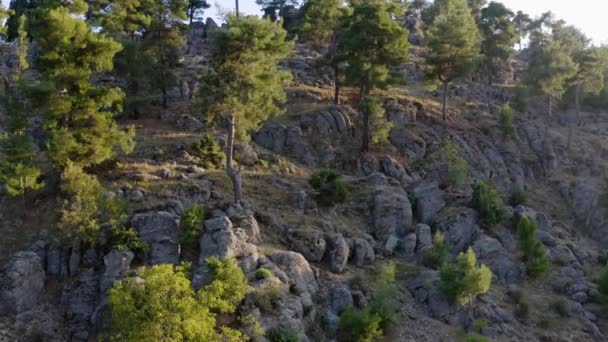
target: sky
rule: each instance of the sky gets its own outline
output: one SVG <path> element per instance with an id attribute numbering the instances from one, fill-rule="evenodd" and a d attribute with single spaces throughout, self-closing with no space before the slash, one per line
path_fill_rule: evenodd
<path id="1" fill-rule="evenodd" d="M 535 18 L 537 16 L 549 10 L 555 14 L 556 18 L 563 19 L 569 24 L 576 26 L 580 29 L 597 44 L 608 43 L 608 25 L 606 22 L 606 12 L 608 12 L 608 1 L 604 0 L 502 0 L 501 2 L 516 13 L 519 9 Z M 209 0 L 213 7 L 206 13 L 217 21 L 217 6 L 224 9 L 234 10 L 235 0 Z M 239 0 L 240 8 L 240 12 L 251 14 L 261 14 L 259 7 L 255 4 L 255 0 Z"/>

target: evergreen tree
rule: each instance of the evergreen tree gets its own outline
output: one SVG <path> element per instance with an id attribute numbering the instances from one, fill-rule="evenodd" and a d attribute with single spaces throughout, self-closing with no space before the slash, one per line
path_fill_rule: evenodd
<path id="1" fill-rule="evenodd" d="M 532 22 L 532 20 L 529 15 L 521 11 L 518 11 L 513 19 L 514 26 L 520 52 L 522 49 L 522 40 L 527 37 L 529 31 L 529 27 Z"/>
<path id="2" fill-rule="evenodd" d="M 486 0 L 467 0 L 468 4 L 469 7 L 474 18 L 476 23 L 480 23 L 481 18 L 482 14 L 482 10 L 486 4 Z"/>
<path id="3" fill-rule="evenodd" d="M 393 20 L 393 16 L 397 16 L 401 14 L 402 7 L 383 0 L 353 1 L 353 11 L 341 33 L 338 42 L 338 49 L 348 62 L 346 73 L 349 81 L 358 85 L 360 102 L 370 94 L 371 90 L 376 87 L 386 85 L 389 79 L 390 67 L 400 64 L 407 60 L 409 47 L 408 39 L 408 32 L 400 24 Z M 369 115 L 364 112 L 362 152 L 368 152 L 371 140 L 371 120 Z"/>
<path id="4" fill-rule="evenodd" d="M 204 10 L 210 7 L 210 4 L 205 0 L 189 0 L 188 3 L 187 12 L 189 19 L 189 25 L 192 26 L 193 21 L 198 21 L 202 20 L 202 16 L 204 12 Z"/>
<path id="5" fill-rule="evenodd" d="M 456 264 L 452 264 L 444 265 L 440 271 L 441 287 L 442 292 L 447 296 L 449 300 L 458 304 L 463 305 L 472 304 L 473 300 L 479 295 L 487 292 L 491 285 L 493 275 L 490 269 L 485 265 L 477 266 L 477 258 L 472 248 L 469 248 L 466 253 L 459 253 Z"/>
<path id="6" fill-rule="evenodd" d="M 434 18 L 427 32 L 427 38 L 429 51 L 426 57 L 426 62 L 428 66 L 427 73 L 429 77 L 439 80 L 443 86 L 443 119 L 447 121 L 448 115 L 447 107 L 448 93 L 448 85 L 454 80 L 469 75 L 476 64 L 479 57 L 479 47 L 480 37 L 478 29 L 467 5 L 464 0 L 443 0 L 435 3 L 435 12 L 438 13 Z"/>
<path id="7" fill-rule="evenodd" d="M 331 65 L 334 71 L 334 104 L 340 104 L 340 72 L 339 65 L 341 60 L 337 50 L 337 42 L 340 26 L 340 19 L 347 15 L 342 0 L 308 0 L 302 8 L 303 15 L 298 32 L 300 37 L 312 43 L 314 47 L 319 48 L 329 45 L 329 48 L 325 58 Z"/>
<path id="8" fill-rule="evenodd" d="M 9 9 L 11 13 L 6 22 L 6 30 L 5 32 L 7 41 L 11 42 L 19 37 L 20 18 L 25 15 L 26 21 L 32 13 L 32 11 L 37 2 L 30 0 L 11 0 L 9 5 Z M 6 19 L 6 16 L 0 19 Z"/>
<path id="9" fill-rule="evenodd" d="M 569 49 L 559 40 L 545 32 L 542 26 L 532 31 L 529 49 L 529 58 L 526 81 L 530 89 L 540 95 L 546 96 L 548 100 L 548 111 L 550 118 L 552 115 L 552 102 L 554 98 L 559 98 L 566 92 L 566 82 L 574 76 L 576 72 L 576 65 L 573 60 Z"/>
<path id="10" fill-rule="evenodd" d="M 40 53 L 36 66 L 41 73 L 43 81 L 40 94 L 44 105 L 48 110 L 45 125 L 51 135 L 49 146 L 49 154 L 57 164 L 63 166 L 69 161 L 83 167 L 98 164 L 114 156 L 117 148 L 129 153 L 133 147 L 133 130 L 126 131 L 120 128 L 114 120 L 115 112 L 121 109 L 123 94 L 120 89 L 95 86 L 89 81 L 93 73 L 111 70 L 113 57 L 122 48 L 119 44 L 103 35 L 95 33 L 89 28 L 83 19 L 73 14 L 83 14 L 87 6 L 76 0 L 71 8 L 62 6 L 49 10 L 44 20 L 47 29 L 39 32 L 37 39 Z"/>
<path id="11" fill-rule="evenodd" d="M 386 112 L 382 102 L 378 97 L 368 96 L 361 101 L 359 105 L 359 112 L 365 117 L 369 118 L 366 122 L 371 126 L 367 128 L 370 132 L 370 140 L 372 144 L 381 144 L 387 142 L 389 137 L 390 132 L 394 126 L 386 117 Z"/>
<path id="12" fill-rule="evenodd" d="M 512 21 L 513 13 L 502 4 L 497 2 L 492 2 L 481 11 L 481 18 L 480 25 L 482 36 L 481 51 L 483 55 L 483 71 L 487 76 L 488 84 L 492 85 L 499 74 L 503 66 L 509 59 L 513 52 L 513 48 L 516 38 L 515 28 Z"/>
<path id="13" fill-rule="evenodd" d="M 509 103 L 506 103 L 502 108 L 500 113 L 499 122 L 499 126 L 505 138 L 513 137 L 515 130 L 513 120 L 513 111 Z"/>
<path id="14" fill-rule="evenodd" d="M 550 260 L 546 255 L 544 246 L 541 241 L 538 241 L 536 237 L 537 225 L 534 221 L 526 217 L 522 217 L 518 223 L 517 228 L 517 243 L 518 249 L 522 252 L 523 258 L 526 263 L 527 272 L 532 276 L 536 276 L 546 271 L 550 266 Z"/>
<path id="15" fill-rule="evenodd" d="M 11 80 L 5 79 L 5 94 L 1 99 L 7 118 L 3 125 L 7 132 L 4 136 L 0 135 L 0 184 L 4 184 L 9 196 L 21 196 L 25 212 L 26 202 L 25 193 L 30 190 L 37 190 L 43 187 L 44 183 L 39 180 L 41 171 L 36 164 L 36 154 L 33 148 L 32 143 L 28 134 L 29 124 L 25 102 L 23 94 L 24 82 L 21 78 L 21 73 L 30 66 L 27 61 L 29 41 L 26 30 L 25 14 L 18 19 L 17 36 L 17 62 L 16 71 Z"/>
<path id="16" fill-rule="evenodd" d="M 228 19 L 228 29 L 218 32 L 212 51 L 211 62 L 215 74 L 203 75 L 201 80 L 200 101 L 204 112 L 226 121 L 229 129 L 226 147 L 226 171 L 232 182 L 235 202 L 239 203 L 242 199 L 241 170 L 236 169 L 233 163 L 234 139 L 247 139 L 247 132 L 256 127 L 270 116 L 281 114 L 278 104 L 287 101 L 283 88 L 292 78 L 288 72 L 278 70 L 278 62 L 290 54 L 294 46 L 292 42 L 286 41 L 286 32 L 279 24 L 251 16 L 242 18 L 231 15 Z"/>

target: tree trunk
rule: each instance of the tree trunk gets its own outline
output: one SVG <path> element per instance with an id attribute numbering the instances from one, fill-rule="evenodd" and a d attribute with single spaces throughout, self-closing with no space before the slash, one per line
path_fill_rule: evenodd
<path id="1" fill-rule="evenodd" d="M 227 141 L 226 148 L 226 171 L 233 185 L 234 203 L 239 204 L 242 200 L 242 186 L 241 171 L 234 168 L 233 165 L 234 141 L 236 121 L 235 115 L 231 115 L 229 121 L 229 128 Z"/>
<path id="2" fill-rule="evenodd" d="M 339 67 L 338 63 L 334 63 L 334 104 L 339 106 L 340 102 L 340 86 L 341 88 L 339 77 Z"/>
<path id="3" fill-rule="evenodd" d="M 448 117 L 447 109 L 448 95 L 448 82 L 443 82 L 443 88 L 444 86 L 443 93 L 443 99 L 442 106 L 443 120 L 446 121 L 447 121 Z"/>
<path id="4" fill-rule="evenodd" d="M 235 5 L 236 15 L 238 18 L 239 14 L 239 0 L 235 0 Z"/>
<path id="5" fill-rule="evenodd" d="M 168 107 L 168 99 L 167 90 L 163 87 L 161 90 L 162 103 L 162 107 L 163 109 L 167 109 Z"/>
<path id="6" fill-rule="evenodd" d="M 370 146 L 370 133 L 371 127 L 369 113 L 365 111 L 364 116 L 364 126 L 362 139 L 362 143 L 361 152 L 365 153 L 369 152 Z"/>

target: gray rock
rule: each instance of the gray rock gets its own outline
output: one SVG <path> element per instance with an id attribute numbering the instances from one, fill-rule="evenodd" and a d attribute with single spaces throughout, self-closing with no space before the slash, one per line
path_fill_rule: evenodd
<path id="1" fill-rule="evenodd" d="M 238 145 L 236 149 L 235 160 L 240 164 L 248 166 L 254 166 L 259 159 L 258 155 L 251 145 L 247 144 Z"/>
<path id="2" fill-rule="evenodd" d="M 131 263 L 135 255 L 130 250 L 126 249 L 121 251 L 113 250 L 104 257 L 105 270 L 102 277 L 100 285 L 100 290 L 102 294 L 111 288 L 115 280 L 119 279 L 125 276 L 130 269 Z"/>
<path id="3" fill-rule="evenodd" d="M 247 241 L 254 244 L 258 244 L 262 242 L 261 234 L 259 226 L 257 221 L 253 215 L 248 215 L 239 221 L 239 227 L 245 231 L 248 237 Z"/>
<path id="4" fill-rule="evenodd" d="M 362 266 L 367 264 L 371 264 L 375 259 L 375 253 L 373 248 L 371 244 L 367 240 L 360 238 L 348 239 L 348 243 L 350 250 L 350 258 L 352 263 L 357 266 Z"/>
<path id="5" fill-rule="evenodd" d="M 302 211 L 305 210 L 306 205 L 307 195 L 305 191 L 303 190 L 297 190 L 299 191 L 294 191 L 289 194 L 289 200 L 290 204 L 294 209 Z"/>
<path id="6" fill-rule="evenodd" d="M 172 214 L 165 212 L 138 214 L 133 217 L 132 222 L 132 226 L 139 234 L 141 240 L 150 246 L 148 263 L 152 264 L 175 264 L 179 263 L 180 250 L 178 230 L 179 228 L 179 220 Z"/>
<path id="7" fill-rule="evenodd" d="M 375 237 L 384 243 L 391 235 L 402 236 L 413 231 L 412 222 L 412 210 L 410 202 L 406 192 L 400 188 L 395 188 L 385 187 L 377 189 L 374 193 L 372 201 L 370 206 Z"/>
<path id="8" fill-rule="evenodd" d="M 442 210 L 434 225 L 436 230 L 442 232 L 445 236 L 446 243 L 450 246 L 451 252 L 456 254 L 465 251 L 475 240 L 479 233 L 479 227 L 477 221 L 478 217 L 476 212 L 473 209 L 461 207 L 448 207 Z"/>
<path id="9" fill-rule="evenodd" d="M 81 257 L 80 248 L 80 244 L 77 240 L 71 250 L 71 255 L 70 253 L 68 268 L 69 266 L 69 272 L 70 276 L 74 276 L 78 275 L 80 269 Z"/>
<path id="10" fill-rule="evenodd" d="M 14 255 L 0 274 L 0 314 L 4 314 L 8 313 L 17 314 L 27 311 L 31 309 L 38 304 L 45 281 L 45 275 L 43 262 L 39 255 L 30 251 L 20 252 Z"/>
<path id="11" fill-rule="evenodd" d="M 327 237 L 328 248 L 329 252 L 329 258 L 330 268 L 331 272 L 336 273 L 342 273 L 348 261 L 349 255 L 349 247 L 347 243 L 342 234 L 334 234 Z"/>
<path id="12" fill-rule="evenodd" d="M 319 262 L 322 260 L 326 250 L 327 244 L 323 235 L 320 231 L 309 229 L 290 229 L 287 233 L 287 239 L 290 247 L 299 252 L 309 261 L 314 262 Z"/>
<path id="13" fill-rule="evenodd" d="M 384 245 L 384 254 L 388 256 L 390 256 L 394 254 L 395 250 L 399 244 L 400 240 L 399 239 L 396 235 L 392 234 L 387 239 Z"/>
<path id="14" fill-rule="evenodd" d="M 424 182 L 415 186 L 412 192 L 412 196 L 415 202 L 415 215 L 418 221 L 425 224 L 431 224 L 438 213 L 445 207 L 444 192 L 440 190 L 438 182 L 431 181 L 429 182 Z"/>
<path id="15" fill-rule="evenodd" d="M 98 304 L 99 292 L 99 280 L 93 269 L 85 269 L 80 273 L 79 277 L 65 287 L 62 296 L 62 302 L 66 308 L 66 321 L 68 326 L 68 330 L 71 337 L 71 341 L 87 341 L 90 336 L 90 324 L 92 316 Z"/>
<path id="16" fill-rule="evenodd" d="M 418 254 L 422 254 L 432 248 L 432 232 L 431 227 L 425 224 L 418 224 L 415 228 L 417 245 L 416 243 L 416 251 Z"/>
<path id="17" fill-rule="evenodd" d="M 405 183 L 413 181 L 413 179 L 407 172 L 399 162 L 389 156 L 383 156 L 379 161 L 381 171 L 386 175 L 399 181 L 400 182 Z"/>
<path id="18" fill-rule="evenodd" d="M 47 253 L 46 266 L 47 273 L 50 275 L 57 276 L 61 275 L 61 248 L 59 243 L 56 239 L 48 245 Z"/>
<path id="19" fill-rule="evenodd" d="M 400 251 L 407 257 L 415 256 L 414 255 L 416 249 L 417 241 L 417 237 L 415 233 L 410 233 L 402 240 L 400 246 L 401 246 Z"/>
<path id="20" fill-rule="evenodd" d="M 521 263 L 514 259 L 512 254 L 505 250 L 501 243 L 497 240 L 493 238 L 483 236 L 478 239 L 472 247 L 476 254 L 479 263 L 487 265 L 491 270 L 494 276 L 494 278 L 504 285 L 507 285 L 519 283 L 524 280 L 525 272 L 525 267 Z"/>
<path id="21" fill-rule="evenodd" d="M 340 284 L 334 284 L 330 289 L 328 299 L 328 306 L 332 313 L 339 316 L 344 310 L 348 308 L 353 306 L 353 298 L 350 291 L 346 285 Z"/>
<path id="22" fill-rule="evenodd" d="M 318 290 L 318 285 L 314 274 L 309 264 L 301 254 L 289 251 L 280 251 L 272 254 L 270 258 L 293 282 L 293 288 L 296 294 L 309 293 L 307 294 L 314 295 Z"/>
<path id="23" fill-rule="evenodd" d="M 179 117 L 176 122 L 176 128 L 189 132 L 195 132 L 200 130 L 205 126 L 199 120 L 192 116 L 187 114 L 184 114 Z"/>
<path id="24" fill-rule="evenodd" d="M 130 196 L 130 200 L 133 202 L 142 202 L 144 198 L 144 195 L 142 191 L 138 189 L 135 189 L 131 191 Z"/>

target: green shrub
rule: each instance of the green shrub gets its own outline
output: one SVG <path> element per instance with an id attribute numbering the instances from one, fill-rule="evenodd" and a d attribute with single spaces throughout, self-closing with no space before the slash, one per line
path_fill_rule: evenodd
<path id="1" fill-rule="evenodd" d="M 382 266 L 376 277 L 374 288 L 375 288 L 368 306 L 371 312 L 377 315 L 381 318 L 381 325 L 384 329 L 389 323 L 395 323 L 399 320 L 400 312 L 400 303 L 394 299 L 398 297 L 398 290 L 395 282 L 396 272 L 396 267 L 394 263 L 390 263 Z"/>
<path id="2" fill-rule="evenodd" d="M 507 102 L 501 109 L 499 120 L 499 128 L 501 129 L 502 133 L 505 138 L 509 137 L 513 137 L 515 132 L 515 128 L 513 122 L 513 111 L 510 105 Z"/>
<path id="3" fill-rule="evenodd" d="M 482 336 L 476 335 L 471 335 L 466 338 L 466 342 L 488 342 L 491 341 L 487 338 Z"/>
<path id="4" fill-rule="evenodd" d="M 546 255 L 544 245 L 536 239 L 537 224 L 535 221 L 531 220 L 526 217 L 522 217 L 517 226 L 517 245 L 523 256 L 523 258 L 526 264 L 527 273 L 531 276 L 537 276 L 543 273 L 549 269 L 551 263 L 549 258 Z"/>
<path id="5" fill-rule="evenodd" d="M 494 188 L 482 181 L 480 181 L 475 185 L 472 202 L 473 206 L 478 212 L 482 221 L 488 226 L 492 226 L 501 222 L 505 218 L 506 214 L 501 200 L 498 191 Z"/>
<path id="6" fill-rule="evenodd" d="M 515 308 L 514 312 L 515 316 L 521 319 L 527 319 L 529 315 L 529 304 L 527 298 L 522 290 L 517 289 L 508 293 L 510 297 L 511 297 L 515 304 Z"/>
<path id="7" fill-rule="evenodd" d="M 145 252 L 149 250 L 149 245 L 141 240 L 138 234 L 134 229 L 130 228 L 112 228 L 111 231 L 110 245 L 112 249 L 121 250 L 128 249 L 135 253 Z"/>
<path id="8" fill-rule="evenodd" d="M 276 304 L 284 298 L 285 294 L 279 284 L 274 283 L 272 284 L 268 284 L 259 288 L 257 288 L 253 294 L 254 301 L 257 307 L 259 307 L 263 312 L 267 313 L 271 313 L 274 309 Z"/>
<path id="9" fill-rule="evenodd" d="M 82 168 L 70 162 L 65 165 L 62 177 L 61 189 L 66 198 L 63 203 L 60 213 L 59 229 L 69 238 L 80 238 L 85 245 L 93 246 L 96 242 L 99 232 L 100 227 L 98 217 L 100 213 L 100 206 L 104 189 L 101 184 L 95 176 L 87 174 Z"/>
<path id="10" fill-rule="evenodd" d="M 451 187 L 455 189 L 461 189 L 470 184 L 469 171 L 469 166 L 466 160 L 461 157 L 459 151 L 459 147 L 451 142 L 447 142 L 444 146 L 441 151 L 447 165 L 448 173 L 448 182 Z"/>
<path id="11" fill-rule="evenodd" d="M 182 244 L 191 244 L 196 241 L 202 229 L 205 216 L 205 208 L 198 204 L 194 204 L 183 212 L 181 218 L 181 227 L 180 240 Z"/>
<path id="12" fill-rule="evenodd" d="M 519 86 L 515 89 L 515 92 L 513 100 L 513 107 L 516 111 L 520 113 L 524 113 L 527 109 L 528 105 L 528 99 L 527 90 L 525 87 Z"/>
<path id="13" fill-rule="evenodd" d="M 217 341 L 221 340 L 242 341 L 246 338 L 238 331 L 225 326 L 218 326 L 215 313 L 230 314 L 235 312 L 236 306 L 244 297 L 248 286 L 244 274 L 233 259 L 223 260 L 210 258 L 207 265 L 212 269 L 213 283 L 195 293 L 190 280 L 190 264 L 183 264 L 177 267 L 170 265 L 155 265 L 148 268 L 139 268 L 136 277 L 128 278 L 115 283 L 109 294 L 109 331 L 103 336 L 106 341 L 144 342 L 167 341 Z"/>
<path id="14" fill-rule="evenodd" d="M 265 268 L 261 267 L 262 268 L 257 269 L 255 274 L 255 278 L 259 280 L 263 279 L 267 279 L 271 277 L 273 275 L 271 271 Z"/>
<path id="15" fill-rule="evenodd" d="M 321 206 L 332 206 L 336 204 L 345 202 L 349 194 L 348 186 L 340 173 L 334 170 L 320 170 L 310 176 L 309 183 L 314 190 L 317 201 Z"/>
<path id="16" fill-rule="evenodd" d="M 456 265 L 444 265 L 440 271 L 441 285 L 441 289 L 451 302 L 465 305 L 471 302 L 477 295 L 482 294 L 488 291 L 491 285 L 492 277 L 492 273 L 486 265 L 477 266 L 477 258 L 472 248 L 469 248 L 466 253 L 462 253 L 458 256 Z"/>
<path id="17" fill-rule="evenodd" d="M 220 144 L 210 135 L 206 133 L 200 141 L 193 143 L 192 148 L 195 155 L 201 159 L 201 166 L 209 169 L 214 168 L 220 167 L 225 160 L 225 155 L 221 148 Z"/>
<path id="18" fill-rule="evenodd" d="M 607 265 L 602 268 L 598 281 L 598 291 L 600 294 L 601 298 L 600 298 L 602 302 L 606 302 L 608 298 L 608 265 Z"/>
<path id="19" fill-rule="evenodd" d="M 435 269 L 440 269 L 444 265 L 447 260 L 449 253 L 449 248 L 445 242 L 445 236 L 440 232 L 436 232 L 433 236 L 433 246 L 431 250 L 424 256 L 423 260 L 423 264 L 428 267 Z"/>
<path id="20" fill-rule="evenodd" d="M 473 324 L 474 328 L 478 331 L 480 332 L 488 326 L 488 321 L 484 319 L 476 319 Z"/>
<path id="21" fill-rule="evenodd" d="M 511 206 L 515 207 L 521 205 L 525 205 L 527 202 L 527 196 L 526 192 L 522 189 L 514 189 L 511 194 L 509 202 Z"/>
<path id="22" fill-rule="evenodd" d="M 300 339 L 297 334 L 293 329 L 289 328 L 279 327 L 281 328 L 276 328 L 272 329 L 266 333 L 266 338 L 272 342 L 300 342 Z"/>
<path id="23" fill-rule="evenodd" d="M 370 309 L 356 310 L 352 308 L 348 308 L 340 315 L 339 328 L 339 340 L 345 342 L 371 342 L 382 337 L 383 333 L 381 326 L 382 319 L 378 314 L 372 313 Z"/>

